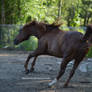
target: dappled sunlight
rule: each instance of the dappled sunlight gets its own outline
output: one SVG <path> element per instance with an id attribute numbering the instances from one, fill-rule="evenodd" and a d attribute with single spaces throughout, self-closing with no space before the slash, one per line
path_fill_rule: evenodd
<path id="1" fill-rule="evenodd" d="M 15 56 L 12 54 L 0 54 L 0 56 Z"/>
<path id="2" fill-rule="evenodd" d="M 42 91 L 38 91 L 41 92 L 57 92 L 54 90 L 44 90 Z"/>
<path id="3" fill-rule="evenodd" d="M 92 82 L 91 85 L 89 85 L 85 83 L 84 84 L 82 83 L 80 84 L 73 84 L 70 86 L 77 87 L 85 88 L 86 87 L 91 88 L 92 86 Z"/>

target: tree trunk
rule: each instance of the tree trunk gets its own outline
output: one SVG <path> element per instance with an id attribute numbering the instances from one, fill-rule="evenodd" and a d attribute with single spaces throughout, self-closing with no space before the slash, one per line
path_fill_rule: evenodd
<path id="1" fill-rule="evenodd" d="M 58 17 L 61 16 L 61 9 L 62 3 L 61 2 L 63 1 L 59 0 L 58 5 Z"/>
<path id="2" fill-rule="evenodd" d="M 87 25 L 89 22 L 89 17 L 90 19 L 89 15 L 87 19 Z"/>
<path id="3" fill-rule="evenodd" d="M 84 22 L 84 27 L 86 24 L 86 17 L 85 15 Z"/>
<path id="4" fill-rule="evenodd" d="M 17 0 L 17 4 L 18 10 L 18 18 L 20 18 L 21 10 L 20 4 L 20 0 Z"/>
<path id="5" fill-rule="evenodd" d="M 4 24 L 5 24 L 5 6 L 4 8 L 5 5 L 4 0 L 1 0 L 1 23 Z"/>
<path id="6" fill-rule="evenodd" d="M 88 24 L 90 16 L 89 15 L 87 11 L 84 19 L 84 26 Z"/>
<path id="7" fill-rule="evenodd" d="M 4 0 L 1 0 L 1 24 L 3 24 L 5 24 L 5 6 L 4 8 L 5 4 Z M 0 27 L 0 44 L 2 44 L 3 40 L 3 36 L 4 32 L 2 26 L 2 25 Z"/>

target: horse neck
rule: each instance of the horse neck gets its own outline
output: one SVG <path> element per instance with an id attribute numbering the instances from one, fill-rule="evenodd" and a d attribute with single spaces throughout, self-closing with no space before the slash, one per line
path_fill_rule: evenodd
<path id="1" fill-rule="evenodd" d="M 60 30 L 63 34 L 65 32 L 57 28 L 55 29 L 49 30 L 47 29 L 46 31 L 38 30 L 33 30 L 33 32 L 31 34 L 39 39 L 45 34 L 50 32 L 51 34 L 51 32 L 54 33 L 58 33 Z"/>
<path id="2" fill-rule="evenodd" d="M 35 30 L 30 34 L 33 36 L 37 37 L 39 39 L 43 36 L 44 32 L 42 32 L 39 30 Z"/>

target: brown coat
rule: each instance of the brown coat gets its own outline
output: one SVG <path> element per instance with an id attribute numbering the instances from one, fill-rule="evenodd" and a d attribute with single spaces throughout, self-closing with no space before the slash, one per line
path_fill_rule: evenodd
<path id="1" fill-rule="evenodd" d="M 66 87 L 67 86 L 75 71 L 78 66 L 88 52 L 90 45 L 91 47 L 92 39 L 92 25 L 88 25 L 87 28 L 85 35 L 82 34 L 82 33 L 74 31 L 68 31 L 68 32 L 60 30 L 58 25 L 56 26 L 53 24 L 47 24 L 39 22 L 34 21 L 30 23 L 25 25 L 20 31 L 20 32 L 17 36 L 14 42 L 15 44 L 19 44 L 19 43 L 24 41 L 25 40 L 26 40 L 31 36 L 33 35 L 37 37 L 38 39 L 38 47 L 35 51 L 31 52 L 26 61 L 25 66 L 26 73 L 29 73 L 29 70 L 27 69 L 28 63 L 30 59 L 30 58 L 35 57 L 32 63 L 32 67 L 31 67 L 30 71 L 33 71 L 37 56 L 42 55 L 49 55 L 61 58 L 63 58 L 60 68 L 60 70 L 58 76 L 56 78 L 58 81 L 60 78 L 64 73 L 67 65 L 70 61 L 74 59 L 74 64 L 69 77 L 64 86 Z"/>

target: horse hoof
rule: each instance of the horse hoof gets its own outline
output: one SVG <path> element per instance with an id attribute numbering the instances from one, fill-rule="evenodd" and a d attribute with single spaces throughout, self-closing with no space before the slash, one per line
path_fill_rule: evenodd
<path id="1" fill-rule="evenodd" d="M 46 87 L 50 88 L 53 87 L 49 85 Z"/>
<path id="2" fill-rule="evenodd" d="M 30 71 L 28 70 L 26 70 L 25 74 L 29 74 Z"/>
<path id="3" fill-rule="evenodd" d="M 63 87 L 63 88 L 67 88 L 68 86 L 66 83 Z"/>
<path id="4" fill-rule="evenodd" d="M 33 72 L 34 70 L 34 68 L 32 68 L 31 67 L 30 72 Z"/>

